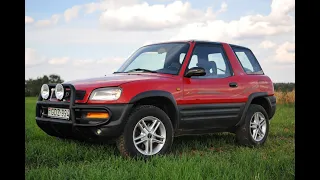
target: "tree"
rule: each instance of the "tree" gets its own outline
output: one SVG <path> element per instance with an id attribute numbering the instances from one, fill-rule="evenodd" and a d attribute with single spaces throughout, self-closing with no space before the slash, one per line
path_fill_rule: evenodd
<path id="1" fill-rule="evenodd" d="M 45 75 L 42 77 L 37 77 L 36 79 L 32 79 L 30 78 L 27 80 L 25 80 L 25 96 L 38 96 L 41 88 L 42 84 L 59 83 L 63 83 L 64 81 L 59 75 L 55 74 L 48 75 L 50 76 Z"/>
<path id="2" fill-rule="evenodd" d="M 60 78 L 60 76 L 59 75 L 53 74 L 49 76 L 49 82 L 52 83 L 60 83 L 64 81 Z"/>
<path id="3" fill-rule="evenodd" d="M 295 88 L 295 83 L 274 83 L 274 87 L 275 91 L 289 92 L 294 90 Z"/>

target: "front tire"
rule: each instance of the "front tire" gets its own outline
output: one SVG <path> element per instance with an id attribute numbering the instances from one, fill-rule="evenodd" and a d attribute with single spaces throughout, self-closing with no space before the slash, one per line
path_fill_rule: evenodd
<path id="1" fill-rule="evenodd" d="M 118 138 L 117 142 L 117 146 L 121 154 L 126 157 L 140 157 L 147 158 L 155 155 L 159 155 L 167 153 L 171 147 L 173 140 L 173 129 L 171 121 L 167 114 L 159 108 L 151 105 L 143 105 L 137 107 L 130 115 L 127 122 L 122 135 Z"/>
<path id="2" fill-rule="evenodd" d="M 265 110 L 262 106 L 255 104 L 251 104 L 248 110 L 245 118 L 245 122 L 237 129 L 236 134 L 236 138 L 239 144 L 246 146 L 250 146 L 252 147 L 262 145 L 266 142 L 268 134 L 269 134 L 269 119 L 267 114 Z"/>

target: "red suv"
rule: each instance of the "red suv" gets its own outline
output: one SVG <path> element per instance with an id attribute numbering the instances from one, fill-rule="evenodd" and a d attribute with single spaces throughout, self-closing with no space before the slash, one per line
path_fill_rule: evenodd
<path id="1" fill-rule="evenodd" d="M 147 157 L 168 152 L 173 142 L 173 138 L 182 135 L 190 135 L 220 132 L 230 132 L 236 134 L 236 138 L 241 145 L 253 146 L 265 144 L 269 130 L 269 121 L 275 115 L 276 101 L 273 84 L 269 77 L 265 75 L 252 51 L 245 47 L 225 43 L 204 41 L 180 41 L 154 44 L 141 47 L 123 64 L 117 72 L 105 77 L 73 81 L 60 84 L 45 84 L 41 87 L 41 91 L 36 107 L 36 121 L 39 127 L 49 135 L 64 138 L 105 141 L 111 139 L 115 139 L 119 150 L 123 156 L 137 157 L 138 156 Z"/>

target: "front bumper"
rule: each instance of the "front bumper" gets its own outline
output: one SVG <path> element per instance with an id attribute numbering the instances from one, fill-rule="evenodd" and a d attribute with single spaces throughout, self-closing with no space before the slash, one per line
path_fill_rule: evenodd
<path id="1" fill-rule="evenodd" d="M 48 134 L 52 136 L 60 137 L 64 138 L 81 139 L 103 139 L 116 137 L 120 136 L 123 130 L 127 116 L 130 111 L 132 104 L 108 104 L 100 105 L 78 104 L 75 103 L 75 89 L 73 85 L 69 84 L 63 84 L 64 88 L 69 88 L 71 93 L 70 96 L 70 101 L 53 101 L 43 100 L 40 94 L 36 106 L 36 122 L 39 127 Z M 48 107 L 59 108 L 65 108 L 69 109 L 70 113 L 69 120 L 61 119 L 51 118 L 47 116 L 47 111 Z M 87 112 L 109 112 L 109 118 L 105 119 L 93 119 L 85 118 L 84 115 Z M 55 84 L 50 84 L 49 86 L 50 88 L 55 87 Z"/>

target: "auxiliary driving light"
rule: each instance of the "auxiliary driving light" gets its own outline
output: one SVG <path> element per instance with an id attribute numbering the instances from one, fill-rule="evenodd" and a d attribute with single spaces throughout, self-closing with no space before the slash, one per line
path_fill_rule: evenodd
<path id="1" fill-rule="evenodd" d="M 64 96 L 64 86 L 63 88 L 62 84 L 57 84 L 55 88 L 55 95 L 57 99 L 62 100 Z"/>
<path id="2" fill-rule="evenodd" d="M 48 99 L 50 94 L 49 86 L 47 84 L 43 84 L 41 88 L 41 97 L 44 99 Z"/>

